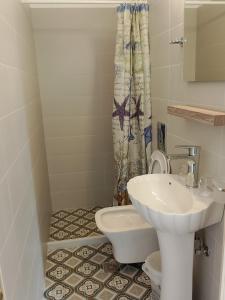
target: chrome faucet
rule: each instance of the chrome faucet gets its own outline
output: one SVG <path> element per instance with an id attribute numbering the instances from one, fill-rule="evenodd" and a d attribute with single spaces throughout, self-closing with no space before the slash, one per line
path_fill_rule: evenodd
<path id="1" fill-rule="evenodd" d="M 199 164 L 200 159 L 200 155 L 201 147 L 199 146 L 179 145 L 174 148 L 187 149 L 189 153 L 185 154 L 171 154 L 167 155 L 169 161 L 172 160 L 183 159 L 187 159 L 187 166 L 188 168 L 186 180 L 186 186 L 189 187 L 194 188 L 198 187 Z"/>

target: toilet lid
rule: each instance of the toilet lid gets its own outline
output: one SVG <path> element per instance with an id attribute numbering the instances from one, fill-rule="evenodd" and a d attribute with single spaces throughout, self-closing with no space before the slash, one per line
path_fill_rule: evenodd
<path id="1" fill-rule="evenodd" d="M 169 166 L 168 161 L 165 154 L 162 152 L 158 150 L 156 150 L 152 153 L 151 158 L 151 160 L 149 168 L 149 174 L 168 174 L 169 172 Z"/>

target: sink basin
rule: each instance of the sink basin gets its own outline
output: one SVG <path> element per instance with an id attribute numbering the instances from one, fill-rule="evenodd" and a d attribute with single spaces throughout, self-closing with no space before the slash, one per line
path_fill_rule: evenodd
<path id="1" fill-rule="evenodd" d="M 150 174 L 133 178 L 129 181 L 127 186 L 129 195 L 133 205 L 142 216 L 156 228 L 159 241 L 161 256 L 162 272 L 161 295 L 160 300 L 192 300 L 192 283 L 193 267 L 194 245 L 194 236 L 196 231 L 219 222 L 222 220 L 224 206 L 214 201 L 213 197 L 206 193 L 204 194 L 201 190 L 187 188 L 184 183 L 184 179 L 180 176 L 167 174 Z"/>
<path id="2" fill-rule="evenodd" d="M 195 189 L 187 188 L 184 183 L 182 177 L 176 175 L 164 174 L 150 174 L 133 178 L 128 183 L 128 192 L 131 200 L 135 208 L 144 216 L 146 220 L 152 223 L 157 230 L 179 234 L 189 233 L 197 231 L 203 228 L 216 223 L 222 219 L 223 212 L 222 205 L 217 203 L 211 198 L 208 196 L 204 196 L 199 189 Z"/>

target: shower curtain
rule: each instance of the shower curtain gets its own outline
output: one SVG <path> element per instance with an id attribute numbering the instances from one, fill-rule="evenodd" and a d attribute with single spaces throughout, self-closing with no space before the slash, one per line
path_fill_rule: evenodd
<path id="1" fill-rule="evenodd" d="M 118 20 L 115 59 L 115 69 L 114 98 L 112 119 L 114 155 L 116 170 L 116 179 L 115 184 L 114 199 L 118 205 L 130 204 L 127 192 L 127 183 L 129 179 L 135 176 L 147 173 L 151 152 L 152 131 L 151 122 L 150 76 L 150 59 L 149 36 L 149 8 L 148 4 L 121 4 L 117 9 Z"/>

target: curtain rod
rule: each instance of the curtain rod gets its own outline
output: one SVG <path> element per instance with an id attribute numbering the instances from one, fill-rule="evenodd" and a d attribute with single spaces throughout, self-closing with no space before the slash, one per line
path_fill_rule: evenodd
<path id="1" fill-rule="evenodd" d="M 23 5 L 24 4 L 28 4 L 31 8 L 115 8 L 122 3 L 127 3 L 131 4 L 138 3 L 148 3 L 148 0 L 130 0 L 126 1 L 122 0 L 22 0 Z"/>
<path id="2" fill-rule="evenodd" d="M 49 4 L 47 5 L 54 4 L 52 5 L 58 4 L 62 5 L 67 4 L 103 4 L 105 5 L 110 4 L 108 5 L 113 4 L 130 3 L 130 4 L 135 3 L 148 3 L 148 1 L 146 0 L 139 0 L 135 1 L 135 0 L 130 1 L 112 0 L 73 0 L 64 0 L 66 1 L 60 0 L 22 0 L 22 3 L 27 4 Z"/>
<path id="3" fill-rule="evenodd" d="M 225 5 L 225 1 L 185 1 L 185 4 L 192 5 L 190 4 L 195 5 Z"/>

